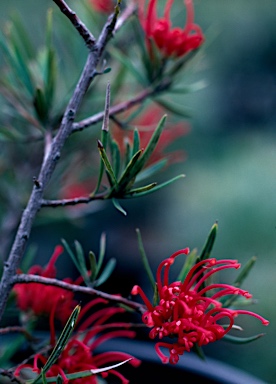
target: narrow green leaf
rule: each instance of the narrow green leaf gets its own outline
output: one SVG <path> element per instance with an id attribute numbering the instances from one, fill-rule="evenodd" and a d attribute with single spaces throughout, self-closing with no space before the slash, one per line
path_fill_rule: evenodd
<path id="1" fill-rule="evenodd" d="M 128 193 L 128 195 L 134 195 L 138 193 L 138 194 L 140 193 L 149 191 L 154 188 L 157 184 L 158 183 L 154 182 L 153 183 L 140 187 L 135 188 L 131 189 Z"/>
<path id="2" fill-rule="evenodd" d="M 184 118 L 188 118 L 192 117 L 192 113 L 191 109 L 185 108 L 181 105 L 178 105 L 173 102 L 170 102 L 166 100 L 158 98 L 154 98 L 154 101 L 170 112 L 176 115 Z"/>
<path id="3" fill-rule="evenodd" d="M 26 58 L 29 60 L 33 60 L 35 57 L 35 49 L 33 45 L 33 43 L 29 36 L 25 27 L 22 22 L 22 15 L 17 11 L 19 10 L 15 10 L 11 15 L 11 19 L 13 27 L 11 32 L 15 34 L 19 40 L 19 44 L 22 48 L 22 51 L 26 54 Z"/>
<path id="4" fill-rule="evenodd" d="M 63 384 L 63 379 L 61 375 L 59 373 L 56 379 L 56 384 Z"/>
<path id="5" fill-rule="evenodd" d="M 193 349 L 193 350 L 197 355 L 200 359 L 205 360 L 205 355 L 202 348 L 196 343 L 195 343 L 192 349 Z"/>
<path id="6" fill-rule="evenodd" d="M 223 340 L 228 341 L 235 344 L 246 344 L 256 340 L 264 336 L 266 334 L 262 333 L 249 337 L 242 338 L 240 337 L 236 337 L 231 335 L 225 334 L 227 335 L 223 336 Z"/>
<path id="7" fill-rule="evenodd" d="M 149 178 L 150 177 L 161 171 L 167 164 L 168 162 L 168 160 L 163 158 L 164 159 L 162 159 L 147 167 L 140 172 L 139 173 L 136 178 L 136 182 L 139 182 Z"/>
<path id="8" fill-rule="evenodd" d="M 96 275 L 97 277 L 102 266 L 105 255 L 106 249 L 106 234 L 104 233 L 102 233 L 100 240 L 100 245 L 98 261 L 97 266 L 96 273 Z"/>
<path id="9" fill-rule="evenodd" d="M 257 260 L 256 256 L 253 256 L 244 266 L 238 275 L 234 283 L 235 286 L 240 287 L 243 282 L 246 278 L 255 264 L 256 260 Z"/>
<path id="10" fill-rule="evenodd" d="M 132 360 L 132 357 L 121 362 L 102 368 L 94 369 L 68 374 L 66 376 L 69 381 L 74 380 L 80 378 L 88 377 L 94 375 L 114 369 Z M 57 378 L 55 377 L 50 377 L 52 378 L 47 378 L 47 383 L 56 383 Z M 25 384 L 33 384 L 35 383 L 31 380 L 27 380 Z M 36 384 L 40 384 L 41 382 L 40 377 L 38 383 Z"/>
<path id="11" fill-rule="evenodd" d="M 126 190 L 128 186 L 132 184 L 136 175 L 133 171 L 142 153 L 142 150 L 138 150 L 140 151 L 136 152 L 127 165 L 119 180 L 118 181 L 118 185 L 117 189 L 118 193 L 122 193 Z"/>
<path id="12" fill-rule="evenodd" d="M 179 175 L 163 183 L 159 184 L 158 184 L 154 187 L 147 191 L 142 192 L 133 194 L 130 195 L 130 194 L 125 195 L 124 198 L 140 197 L 143 196 L 147 195 L 147 194 L 155 192 L 167 186 L 180 179 L 181 178 L 185 177 L 185 175 Z"/>
<path id="13" fill-rule="evenodd" d="M 216 222 L 212 227 L 209 234 L 205 244 L 201 252 L 199 259 L 201 261 L 209 258 L 211 254 L 211 252 L 213 248 L 216 237 L 218 226 L 218 225 Z"/>
<path id="14" fill-rule="evenodd" d="M 120 170 L 120 157 L 121 159 L 119 147 L 118 143 L 114 140 L 112 140 L 110 144 L 111 153 L 112 159 L 112 163 L 114 171 L 116 178 L 118 178 Z"/>
<path id="15" fill-rule="evenodd" d="M 198 91 L 199 90 L 206 88 L 208 84 L 203 79 L 192 84 L 180 87 L 170 87 L 168 90 L 168 92 L 176 94 L 186 94 Z"/>
<path id="16" fill-rule="evenodd" d="M 166 121 L 167 115 L 164 115 L 160 120 L 156 128 L 151 137 L 149 142 L 142 155 L 139 161 L 139 164 L 137 164 L 138 171 L 140 172 L 140 171 L 149 159 L 155 148 L 158 142 L 164 127 Z M 139 173 L 135 169 L 135 174 Z"/>
<path id="17" fill-rule="evenodd" d="M 88 272 L 87 269 L 86 262 L 83 250 L 81 245 L 76 239 L 74 242 L 76 251 L 76 255 L 79 266 L 80 271 L 81 269 L 81 274 L 86 284 L 90 283 L 89 282 Z"/>
<path id="18" fill-rule="evenodd" d="M 140 139 L 139 132 L 137 128 L 135 128 L 133 134 L 133 141 L 132 156 L 133 156 L 139 151 L 140 147 Z"/>
<path id="19" fill-rule="evenodd" d="M 138 242 L 139 249 L 142 260 L 142 262 L 149 280 L 152 286 L 153 290 L 154 290 L 156 285 L 153 273 L 152 272 L 148 259 L 144 248 L 141 234 L 139 229 L 137 228 L 136 230 Z"/>
<path id="20" fill-rule="evenodd" d="M 186 255 L 184 264 L 177 278 L 177 281 L 179 281 L 183 282 L 185 279 L 188 273 L 195 263 L 197 258 L 197 252 L 195 248 L 194 250 L 189 253 L 191 254 Z"/>
<path id="21" fill-rule="evenodd" d="M 36 113 L 38 118 L 41 122 L 43 124 L 45 124 L 47 122 L 48 116 L 48 107 L 47 103 L 45 99 L 45 95 L 42 89 L 41 88 L 37 88 L 34 95 L 33 104 L 35 108 Z"/>
<path id="22" fill-rule="evenodd" d="M 116 260 L 115 258 L 111 258 L 107 263 L 105 267 L 99 277 L 96 281 L 95 286 L 97 286 L 97 287 L 104 283 L 110 276 L 114 270 L 116 265 Z"/>
<path id="23" fill-rule="evenodd" d="M 110 162 L 108 158 L 105 150 L 102 143 L 98 140 L 98 147 L 100 155 L 105 167 L 106 171 L 110 178 L 110 185 L 115 188 L 116 191 L 118 184 L 114 171 Z"/>
<path id="24" fill-rule="evenodd" d="M 115 208 L 125 216 L 127 215 L 127 213 L 122 207 L 118 201 L 117 199 L 113 198 L 112 197 L 112 202 Z"/>
<path id="25" fill-rule="evenodd" d="M 138 82 L 140 84 L 147 85 L 147 83 L 146 79 L 142 76 L 141 72 L 129 58 L 124 53 L 113 46 L 113 47 L 109 49 L 110 54 L 127 69 Z"/>
<path id="26" fill-rule="evenodd" d="M 33 384 L 38 383 L 39 379 L 41 379 L 43 374 L 47 372 L 50 368 L 56 361 L 57 360 L 67 344 L 68 341 L 73 331 L 77 321 L 81 308 L 78 304 L 72 312 L 63 330 L 62 331 L 60 336 L 53 350 L 42 369 L 42 373 L 40 373 L 36 379 L 31 383 Z"/>
<path id="27" fill-rule="evenodd" d="M 82 276 L 82 269 L 81 269 L 77 258 L 74 253 L 71 249 L 67 242 L 66 243 L 65 239 L 61 239 L 61 241 L 64 247 L 71 258 L 77 269 Z"/>
<path id="28" fill-rule="evenodd" d="M 46 377 L 44 370 L 43 368 L 41 371 L 41 373 L 42 383 L 45 384 L 47 384 Z"/>
<path id="29" fill-rule="evenodd" d="M 90 271 L 91 271 L 89 279 L 92 284 L 95 281 L 97 273 L 97 263 L 95 254 L 91 251 L 89 253 L 89 259 Z"/>

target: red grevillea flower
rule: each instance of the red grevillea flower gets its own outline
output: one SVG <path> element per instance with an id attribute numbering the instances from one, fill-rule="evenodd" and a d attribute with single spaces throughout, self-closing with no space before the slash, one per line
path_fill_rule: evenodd
<path id="1" fill-rule="evenodd" d="M 168 0 L 166 4 L 163 18 L 158 18 L 157 13 L 157 0 L 149 0 L 147 8 L 147 12 L 144 12 L 145 5 L 145 1 L 141 1 L 140 12 L 140 19 L 146 35 L 149 50 L 151 53 L 151 41 L 152 39 L 165 57 L 169 57 L 173 56 L 180 57 L 191 51 L 200 47 L 204 40 L 203 34 L 199 26 L 194 23 L 194 12 L 192 0 L 184 0 L 187 12 L 187 17 L 186 26 L 182 29 L 178 27 L 172 28 L 170 17 L 170 12 L 173 0 Z"/>
<path id="2" fill-rule="evenodd" d="M 104 13 L 109 13 L 113 11 L 114 9 L 114 4 L 113 0 L 90 0 L 91 5 L 97 12 Z"/>
<path id="3" fill-rule="evenodd" d="M 170 151 L 168 150 L 169 146 L 184 136 L 186 136 L 189 130 L 189 127 L 187 123 L 180 122 L 175 124 L 164 129 L 156 146 L 147 164 L 147 165 L 152 164 L 164 158 L 168 159 L 168 164 L 170 164 L 184 161 L 186 157 L 186 152 L 182 150 L 174 150 Z M 132 121 L 132 124 L 139 130 L 140 144 L 140 148 L 145 148 L 149 142 L 155 128 L 164 114 L 164 109 L 156 105 L 153 105 L 145 111 L 142 115 Z M 133 131 L 129 130 L 125 130 L 115 125 L 112 128 L 112 133 L 113 137 L 119 145 L 121 153 L 125 153 L 125 141 L 132 141 Z M 172 123 L 168 124 L 172 125 Z"/>
<path id="4" fill-rule="evenodd" d="M 53 364 L 46 374 L 47 377 L 54 377 L 60 374 L 65 384 L 69 382 L 67 374 L 107 367 L 118 362 L 124 361 L 131 358 L 128 363 L 135 367 L 139 367 L 141 361 L 124 352 L 109 351 L 98 353 L 94 352 L 98 346 L 110 339 L 120 337 L 134 338 L 136 333 L 128 329 L 132 325 L 122 322 L 107 322 L 113 316 L 125 312 L 122 308 L 113 307 L 105 308 L 96 311 L 87 317 L 78 328 L 78 332 L 71 338 L 55 364 Z M 19 376 L 22 369 L 28 368 L 37 373 L 41 373 L 41 367 L 47 362 L 47 357 L 41 354 L 36 354 L 32 365 L 28 364 L 20 365 L 15 372 L 15 376 Z M 97 298 L 85 306 L 82 310 L 79 316 L 78 323 L 86 316 L 89 310 L 99 304 L 107 304 L 105 299 Z M 73 384 L 98 384 L 97 377 L 94 375 L 80 378 L 69 381 Z M 101 377 L 107 377 L 110 373 L 119 378 L 123 384 L 127 384 L 129 382 L 121 373 L 114 369 L 101 373 Z"/>
<path id="5" fill-rule="evenodd" d="M 202 346 L 220 339 L 230 331 L 234 324 L 234 319 L 239 315 L 243 314 L 255 317 L 261 321 L 264 325 L 269 325 L 268 321 L 256 313 L 245 310 L 233 309 L 223 307 L 220 298 L 231 295 L 238 295 L 248 298 L 253 297 L 248 292 L 234 286 L 226 284 L 212 284 L 208 285 L 208 279 L 217 272 L 224 269 L 233 268 L 238 269 L 241 265 L 235 260 L 219 260 L 212 258 L 200 261 L 191 268 L 183 282 L 179 281 L 169 283 L 169 271 L 177 256 L 189 253 L 189 249 L 187 248 L 175 253 L 169 258 L 160 263 L 157 272 L 157 288 L 159 296 L 159 303 L 154 306 L 139 286 L 134 286 L 132 290 L 132 294 L 140 294 L 147 308 L 142 317 L 143 322 L 151 328 L 149 336 L 153 339 L 157 337 L 161 340 L 168 335 L 174 341 L 158 341 L 155 347 L 156 351 L 163 363 L 169 362 L 176 365 L 180 357 L 185 351 L 189 352 L 194 345 Z M 166 347 L 169 351 L 169 359 L 160 349 Z M 229 325 L 220 325 L 221 320 L 225 324 L 225 320 Z"/>
<path id="6" fill-rule="evenodd" d="M 67 290 L 55 286 L 45 285 L 37 283 L 30 283 L 26 284 L 22 283 L 23 284 L 16 284 L 13 289 L 16 294 L 17 305 L 21 311 L 31 313 L 36 316 L 49 315 L 53 318 L 59 319 L 64 325 L 76 304 L 73 298 L 73 293 Z M 29 269 L 28 274 L 32 274 L 44 277 L 52 278 L 56 278 L 56 270 L 55 263 L 57 259 L 63 252 L 63 246 L 58 245 L 55 249 L 53 254 L 47 265 L 44 268 L 38 265 L 34 265 Z M 62 281 L 72 283 L 71 278 L 67 278 Z"/>

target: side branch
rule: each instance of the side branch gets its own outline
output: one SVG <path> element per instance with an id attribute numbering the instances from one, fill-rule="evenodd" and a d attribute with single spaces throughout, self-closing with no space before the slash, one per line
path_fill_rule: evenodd
<path id="1" fill-rule="evenodd" d="M 123 304 L 139 312 L 143 313 L 145 309 L 144 305 L 135 302 L 131 300 L 126 299 L 118 295 L 114 295 L 103 292 L 90 287 L 86 287 L 68 283 L 63 281 L 52 278 L 48 278 L 36 275 L 28 274 L 19 274 L 14 276 L 12 280 L 12 285 L 20 283 L 26 284 L 31 283 L 37 283 L 47 285 L 55 286 L 77 293 L 82 293 L 90 295 L 95 295 L 102 298 L 109 300 L 107 301 L 115 302 L 119 304 Z"/>
<path id="2" fill-rule="evenodd" d="M 50 200 L 43 199 L 41 202 L 41 207 L 53 207 L 53 208 L 57 207 L 72 206 L 80 204 L 87 204 L 91 202 L 91 201 L 100 200 L 104 200 L 106 195 L 107 194 L 103 193 L 94 196 L 82 197 L 70 199 Z"/>
<path id="3" fill-rule="evenodd" d="M 156 92 L 155 90 L 151 89 L 146 89 L 136 96 L 130 100 L 119 103 L 110 108 L 109 112 L 109 116 L 111 117 L 119 113 L 121 113 L 143 102 L 148 98 L 153 96 Z M 105 112 L 106 111 L 102 111 L 88 118 L 84 119 L 81 121 L 73 124 L 72 131 L 72 133 L 80 131 L 93 125 L 103 120 Z"/>
<path id="4" fill-rule="evenodd" d="M 71 10 L 64 0 L 53 0 L 60 9 L 63 14 L 68 18 L 79 33 L 85 42 L 85 43 L 90 50 L 94 48 L 96 41 L 95 37 L 93 36 L 89 30 L 85 25 L 79 18 L 74 11 Z"/>

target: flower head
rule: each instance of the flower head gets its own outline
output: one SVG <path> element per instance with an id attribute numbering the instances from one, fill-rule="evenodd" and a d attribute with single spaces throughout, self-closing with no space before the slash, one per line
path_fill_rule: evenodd
<path id="1" fill-rule="evenodd" d="M 73 298 L 73 292 L 71 292 L 59 287 L 47 285 L 43 285 L 38 283 L 30 283 L 26 284 L 17 284 L 13 287 L 16 294 L 17 305 L 21 311 L 31 313 L 36 316 L 47 315 L 51 315 L 59 320 L 64 324 L 70 315 L 76 303 Z M 29 269 L 28 274 L 33 274 L 44 277 L 55 278 L 57 273 L 55 265 L 57 259 L 63 252 L 63 246 L 58 245 L 55 249 L 53 254 L 47 265 L 44 268 L 38 265 L 34 265 Z M 71 283 L 71 279 L 67 278 L 62 280 Z"/>
<path id="2" fill-rule="evenodd" d="M 234 324 L 234 320 L 238 315 L 245 314 L 259 319 L 265 325 L 269 325 L 268 321 L 256 313 L 244 310 L 225 308 L 219 299 L 233 295 L 237 295 L 242 296 L 248 299 L 252 297 L 248 292 L 237 287 L 226 284 L 208 284 L 208 279 L 220 270 L 231 268 L 238 269 L 241 265 L 235 260 L 219 260 L 211 258 L 200 261 L 191 268 L 183 282 L 179 281 L 169 283 L 169 271 L 177 256 L 189 253 L 189 249 L 187 248 L 175 253 L 169 258 L 160 263 L 157 272 L 157 289 L 159 297 L 159 304 L 153 305 L 139 286 L 134 286 L 132 290 L 132 294 L 140 294 L 147 308 L 142 317 L 143 322 L 151 328 L 149 336 L 153 339 L 157 337 L 161 340 L 166 337 L 170 337 L 174 341 L 161 341 L 156 344 L 155 348 L 163 363 L 169 362 L 176 365 L 180 357 L 185 351 L 189 352 L 195 345 L 202 346 L 220 339 L 230 331 Z M 160 349 L 166 347 L 169 351 L 169 359 Z M 228 325 L 224 325 L 226 321 Z"/>
<path id="3" fill-rule="evenodd" d="M 106 300 L 99 298 L 92 301 L 83 307 L 78 319 L 78 325 L 82 321 L 82 323 L 78 328 L 78 332 L 69 339 L 69 341 L 56 362 L 46 373 L 46 377 L 53 377 L 61 375 L 65 384 L 69 382 L 67 375 L 79 372 L 108 366 L 131 358 L 129 362 L 134 368 L 140 365 L 141 361 L 124 352 L 109 351 L 98 353 L 94 351 L 107 340 L 118 337 L 126 337 L 131 338 L 135 337 L 135 332 L 129 330 L 131 324 L 120 322 L 108 322 L 110 318 L 117 314 L 124 312 L 124 309 L 115 307 L 106 307 L 98 310 L 86 317 L 84 321 L 81 320 L 86 316 L 89 311 L 99 304 L 107 304 Z M 30 369 L 34 372 L 41 373 L 41 367 L 47 362 L 47 356 L 37 353 L 34 357 L 33 364 L 25 364 L 18 366 L 15 372 L 15 376 L 19 376 L 22 369 Z M 75 384 L 97 384 L 98 381 L 95 375 L 91 376 L 83 377 L 69 381 Z M 128 380 L 117 370 L 112 369 L 101 373 L 102 377 L 112 374 L 119 378 L 123 384 L 127 384 Z"/>
<path id="4" fill-rule="evenodd" d="M 174 0 L 168 0 L 165 7 L 164 15 L 162 18 L 158 18 L 157 13 L 157 0 L 149 0 L 147 12 L 144 12 L 145 5 L 145 1 L 141 1 L 142 4 L 140 8 L 140 19 L 146 35 L 149 50 L 151 53 L 151 40 L 153 40 L 156 45 L 165 57 L 172 57 L 170 56 L 180 57 L 191 51 L 200 47 L 204 40 L 203 34 L 199 26 L 194 23 L 194 13 L 192 0 L 184 0 L 187 12 L 187 19 L 185 27 L 182 29 L 178 27 L 172 27 L 170 17 L 170 11 Z"/>

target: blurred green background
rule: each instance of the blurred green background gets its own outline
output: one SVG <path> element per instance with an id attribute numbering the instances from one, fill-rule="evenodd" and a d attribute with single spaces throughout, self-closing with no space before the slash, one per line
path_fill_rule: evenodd
<path id="1" fill-rule="evenodd" d="M 128 213 L 126 218 L 119 214 L 110 203 L 95 205 L 95 211 L 71 222 L 58 222 L 48 225 L 38 220 L 30 241 L 43 247 L 42 259 L 47 258 L 61 238 L 80 241 L 86 250 L 97 249 L 100 235 L 104 230 L 107 234 L 107 257 L 118 257 L 117 278 L 124 283 L 125 294 L 129 293 L 133 284 L 143 282 L 144 276 L 138 250 L 135 228 L 140 228 L 147 254 L 154 269 L 164 257 L 185 246 L 201 249 L 213 223 L 218 220 L 219 229 L 213 255 L 219 258 L 236 258 L 243 263 L 253 256 L 257 256 L 257 263 L 243 286 L 258 300 L 257 305 L 249 309 L 261 314 L 270 321 L 270 326 L 266 329 L 255 319 L 240 319 L 247 335 L 266 332 L 266 336 L 252 344 L 237 346 L 222 341 L 205 349 L 206 354 L 245 370 L 271 384 L 276 383 L 275 349 L 276 331 L 275 325 L 276 317 L 276 196 L 276 48 L 276 2 L 267 0 L 260 2 L 256 0 L 195 0 L 196 20 L 206 34 L 206 42 L 202 59 L 197 65 L 187 82 L 205 80 L 207 87 L 176 102 L 192 108 L 193 116 L 189 121 L 192 129 L 181 144 L 187 153 L 187 160 L 181 164 L 173 165 L 167 173 L 172 176 L 183 172 L 187 177 L 147 198 L 122 202 Z M 1 24 L 15 8 L 22 14 L 26 24 L 38 40 L 43 37 L 46 8 L 54 6 L 50 0 L 41 2 L 12 0 L 2 0 L 0 4 Z M 183 24 L 183 1 L 176 0 L 173 12 L 177 24 Z M 110 288 L 115 292 L 120 291 L 115 279 Z M 235 278 L 235 274 L 229 274 L 229 283 Z M 167 175 L 163 173 L 158 178 L 163 181 Z"/>

